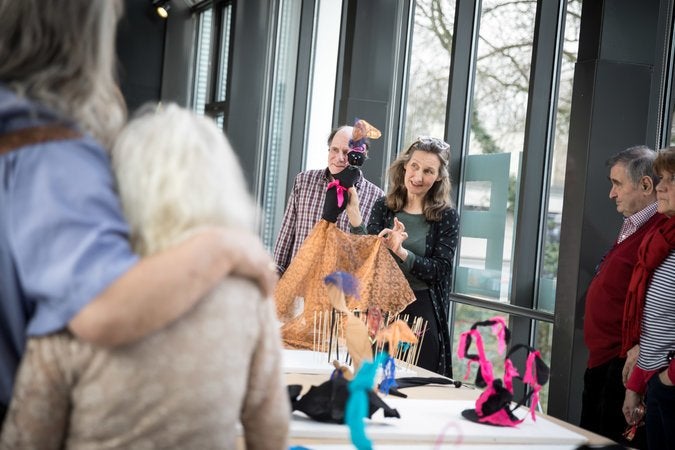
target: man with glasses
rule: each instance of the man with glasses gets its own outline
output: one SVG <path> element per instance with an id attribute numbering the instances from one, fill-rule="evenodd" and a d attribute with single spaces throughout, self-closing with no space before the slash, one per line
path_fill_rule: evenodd
<path id="1" fill-rule="evenodd" d="M 278 271 L 281 276 L 285 271 L 307 236 L 322 216 L 327 188 L 333 177 L 349 167 L 348 155 L 350 148 L 349 144 L 353 131 L 353 126 L 343 125 L 332 130 L 328 138 L 328 168 L 321 170 L 309 170 L 300 173 L 296 176 L 291 194 L 287 203 L 280 231 L 275 245 L 274 256 Z M 383 191 L 360 174 L 354 185 L 358 193 L 361 213 L 366 221 L 369 217 L 375 200 L 383 196 Z M 337 218 L 336 225 L 345 232 L 349 232 L 349 222 L 345 213 L 341 212 Z"/>
<path id="2" fill-rule="evenodd" d="M 627 149 L 611 157 L 607 162 L 610 172 L 611 187 L 609 197 L 616 202 L 617 211 L 624 215 L 624 222 L 614 244 L 601 261 L 586 293 L 584 328 L 584 340 L 589 352 L 589 357 L 584 377 L 581 420 L 580 425 L 584 428 L 624 444 L 629 444 L 622 435 L 627 426 L 622 413 L 622 407 L 625 394 L 622 372 L 626 358 L 621 357 L 622 325 L 625 300 L 629 282 L 636 262 L 638 248 L 645 234 L 654 227 L 662 223 L 665 218 L 656 212 L 656 177 L 652 166 L 657 153 L 645 146 L 635 146 Z M 645 448 L 644 435 L 639 435 L 630 443 L 630 447 Z M 630 353 L 627 358 L 634 359 L 638 356 Z"/>

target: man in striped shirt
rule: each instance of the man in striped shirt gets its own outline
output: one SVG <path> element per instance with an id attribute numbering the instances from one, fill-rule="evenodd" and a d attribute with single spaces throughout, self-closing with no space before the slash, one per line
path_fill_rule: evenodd
<path id="1" fill-rule="evenodd" d="M 349 141 L 352 136 L 353 127 L 345 125 L 332 130 L 328 139 L 328 168 L 320 170 L 309 170 L 300 173 L 296 176 L 291 194 L 289 198 L 283 218 L 281 228 L 274 248 L 274 257 L 280 276 L 284 273 L 305 239 L 322 216 L 326 192 L 328 185 L 333 179 L 333 175 L 341 172 L 349 165 L 347 155 L 350 150 Z M 361 174 L 355 183 L 359 198 L 362 217 L 367 224 L 374 201 L 384 195 L 381 189 L 366 179 Z M 349 233 L 349 221 L 344 211 L 338 215 L 336 226 L 344 231 Z"/>
<path id="2" fill-rule="evenodd" d="M 637 146 L 620 152 L 607 161 L 610 172 L 611 189 L 608 197 L 616 202 L 617 211 L 624 216 L 624 221 L 616 241 L 600 263 L 586 293 L 584 328 L 584 340 L 589 352 L 588 364 L 584 376 L 584 385 L 580 426 L 627 445 L 622 435 L 627 426 L 621 410 L 625 393 L 622 377 L 622 372 L 626 358 L 621 358 L 622 324 L 626 294 L 633 269 L 637 261 L 637 250 L 645 234 L 666 219 L 656 212 L 655 176 L 652 165 L 657 153 L 645 146 Z M 636 448 L 644 447 L 642 431 L 630 445 Z"/>

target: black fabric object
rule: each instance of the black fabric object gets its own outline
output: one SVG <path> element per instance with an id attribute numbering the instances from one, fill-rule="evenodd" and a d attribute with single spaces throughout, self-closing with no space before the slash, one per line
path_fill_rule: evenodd
<path id="1" fill-rule="evenodd" d="M 498 427 L 502 427 L 502 425 L 495 424 L 490 422 L 479 422 L 480 417 L 477 414 L 475 409 L 467 409 L 462 411 L 462 416 L 468 420 L 473 422 L 491 426 Z M 518 420 L 509 410 L 509 414 L 512 420 Z"/>
<path id="2" fill-rule="evenodd" d="M 550 369 L 542 359 L 536 355 L 535 360 L 537 383 L 542 386 L 548 382 L 550 375 Z M 537 350 L 532 347 L 528 345 L 524 344 L 515 344 L 507 353 L 505 359 L 509 359 L 514 353 L 521 349 L 525 349 L 529 352 L 534 352 Z M 523 377 L 517 377 L 521 379 Z M 510 331 L 509 334 L 510 337 Z"/>
<path id="3" fill-rule="evenodd" d="M 290 384 L 292 385 L 287 385 L 287 390 L 291 404 L 291 411 L 295 410 L 295 405 L 299 398 L 302 390 L 302 385 L 294 384 Z"/>
<path id="4" fill-rule="evenodd" d="M 329 423 L 344 424 L 344 415 L 346 403 L 349 394 L 347 389 L 348 381 L 340 375 L 333 374 L 331 378 L 318 386 L 312 386 L 304 396 L 298 398 L 301 389 L 300 385 L 289 385 L 288 389 L 293 411 L 297 410 L 302 412 L 315 421 Z M 388 418 L 393 417 L 400 419 L 400 415 L 396 409 L 390 407 L 373 391 L 368 391 L 369 406 L 368 419 L 379 409 L 383 409 L 384 417 Z"/>
<path id="5" fill-rule="evenodd" d="M 441 377 L 403 377 L 395 379 L 396 383 L 397 389 L 402 389 L 404 388 L 422 386 L 432 384 L 449 385 L 453 385 L 456 387 L 461 387 L 462 383 L 458 381 L 447 378 Z"/>
<path id="6" fill-rule="evenodd" d="M 395 387 L 390 387 L 389 390 L 388 395 L 389 395 L 402 398 L 406 398 L 408 397 L 407 394 L 404 393 L 400 391 Z M 380 386 L 378 386 L 378 391 L 382 392 L 381 391 Z"/>
<path id="7" fill-rule="evenodd" d="M 421 318 L 428 323 L 424 334 L 421 338 L 421 345 L 418 349 L 417 361 L 415 365 L 429 371 L 438 373 L 438 371 L 442 357 L 442 351 L 439 339 L 439 327 L 442 326 L 436 319 L 436 312 L 431 297 L 431 291 L 428 289 L 414 289 L 414 293 L 416 300 L 408 305 L 400 314 L 402 317 L 408 316 L 407 324 L 412 328 L 415 318 Z"/>
<path id="8" fill-rule="evenodd" d="M 348 394 L 346 381 L 341 377 L 342 383 L 338 380 L 330 380 L 325 382 L 318 386 L 312 386 L 304 396 L 295 399 L 291 398 L 292 409 L 303 412 L 312 419 L 320 422 L 335 423 L 339 424 L 344 423 L 344 412 Z"/>
<path id="9" fill-rule="evenodd" d="M 336 174 L 332 174 L 333 179 L 339 182 L 341 188 L 334 186 L 329 187 L 326 192 L 322 218 L 331 223 L 335 223 L 339 214 L 345 210 L 349 197 L 349 193 L 345 190 L 351 188 L 360 177 L 361 173 L 358 168 L 350 165 L 340 172 Z M 338 206 L 338 189 L 342 190 L 343 200 L 342 204 Z"/>
<path id="10" fill-rule="evenodd" d="M 482 374 L 482 372 L 480 367 L 479 365 L 476 373 L 475 384 L 478 388 L 483 388 L 487 387 L 487 384 Z"/>
<path id="11" fill-rule="evenodd" d="M 513 395 L 504 387 L 501 379 L 495 379 L 492 384 L 492 386 L 495 392 L 489 396 L 487 400 L 482 404 L 481 409 L 482 413 L 480 417 L 475 409 L 467 409 L 462 412 L 462 416 L 471 421 L 478 423 L 483 423 L 495 426 L 502 426 L 500 425 L 488 422 L 481 422 L 478 420 L 482 417 L 486 417 L 496 413 L 500 410 L 504 410 L 512 421 L 517 421 L 518 419 L 509 407 L 513 399 Z"/>
<path id="12" fill-rule="evenodd" d="M 522 375 L 512 372 L 505 367 L 504 375 L 508 388 L 501 379 L 485 378 L 480 369 L 476 373 L 476 386 L 489 383 L 489 387 L 478 398 L 475 409 L 469 409 L 462 412 L 463 417 L 475 422 L 498 426 L 514 426 L 521 422 L 512 412 L 517 409 L 528 401 L 549 379 L 550 369 L 540 357 L 539 352 L 534 348 L 524 344 L 517 344 L 508 351 L 505 357 L 505 361 L 513 365 L 511 358 L 513 354 L 522 349 L 528 352 L 526 363 L 526 372 L 533 367 L 527 366 L 534 362 L 536 380 L 532 380 L 529 373 Z M 510 332 L 501 318 L 495 318 L 487 321 L 477 322 L 469 330 L 461 335 L 465 342 L 463 355 L 466 359 L 484 364 L 491 368 L 493 366 L 483 353 L 482 339 L 476 341 L 478 354 L 469 353 L 473 334 L 476 334 L 478 326 L 492 326 L 501 322 L 504 343 L 508 344 L 510 340 Z M 513 389 L 510 383 L 514 380 L 519 380 L 532 389 L 527 389 L 523 397 L 513 409 L 509 407 L 513 399 Z M 496 335 L 501 330 L 493 330 Z M 535 406 L 531 405 L 532 415 Z"/>
<path id="13" fill-rule="evenodd" d="M 456 388 L 460 388 L 463 382 L 442 377 L 404 377 L 395 379 L 396 387 L 389 388 L 389 395 L 403 398 L 407 398 L 409 396 L 399 390 L 405 388 L 421 386 L 432 384 L 445 385 L 452 385 Z M 377 390 L 380 390 L 379 385 Z"/>
<path id="14" fill-rule="evenodd" d="M 492 384 L 496 394 L 491 395 L 488 400 L 483 403 L 482 408 L 483 416 L 491 415 L 502 409 L 504 409 L 513 420 L 518 420 L 512 413 L 509 407 L 514 396 L 504 387 L 501 379 L 495 379 Z"/>

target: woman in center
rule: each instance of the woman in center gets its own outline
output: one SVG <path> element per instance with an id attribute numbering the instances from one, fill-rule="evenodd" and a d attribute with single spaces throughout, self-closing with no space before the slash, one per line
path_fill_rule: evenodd
<path id="1" fill-rule="evenodd" d="M 454 257 L 458 236 L 458 214 L 452 206 L 450 195 L 451 191 L 449 168 L 450 149 L 448 143 L 436 138 L 424 137 L 416 140 L 407 150 L 400 154 L 388 170 L 390 185 L 387 195 L 376 200 L 366 228 L 359 211 L 358 197 L 355 189 L 350 189 L 350 198 L 346 209 L 353 234 L 377 234 L 394 257 L 414 292 L 416 299 L 400 314 L 422 318 L 428 323 L 423 339 L 417 366 L 452 378 L 451 348 L 448 324 L 450 284 Z"/>

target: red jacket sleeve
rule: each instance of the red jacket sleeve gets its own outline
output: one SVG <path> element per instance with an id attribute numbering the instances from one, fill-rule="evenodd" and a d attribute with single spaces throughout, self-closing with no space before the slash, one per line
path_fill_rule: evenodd
<path id="1" fill-rule="evenodd" d="M 648 380 L 658 371 L 655 370 L 647 371 L 640 368 L 636 365 L 633 370 L 626 384 L 626 388 L 631 390 L 639 394 L 643 394 L 645 393 Z M 672 369 L 672 361 L 671 363 L 671 371 Z"/>

